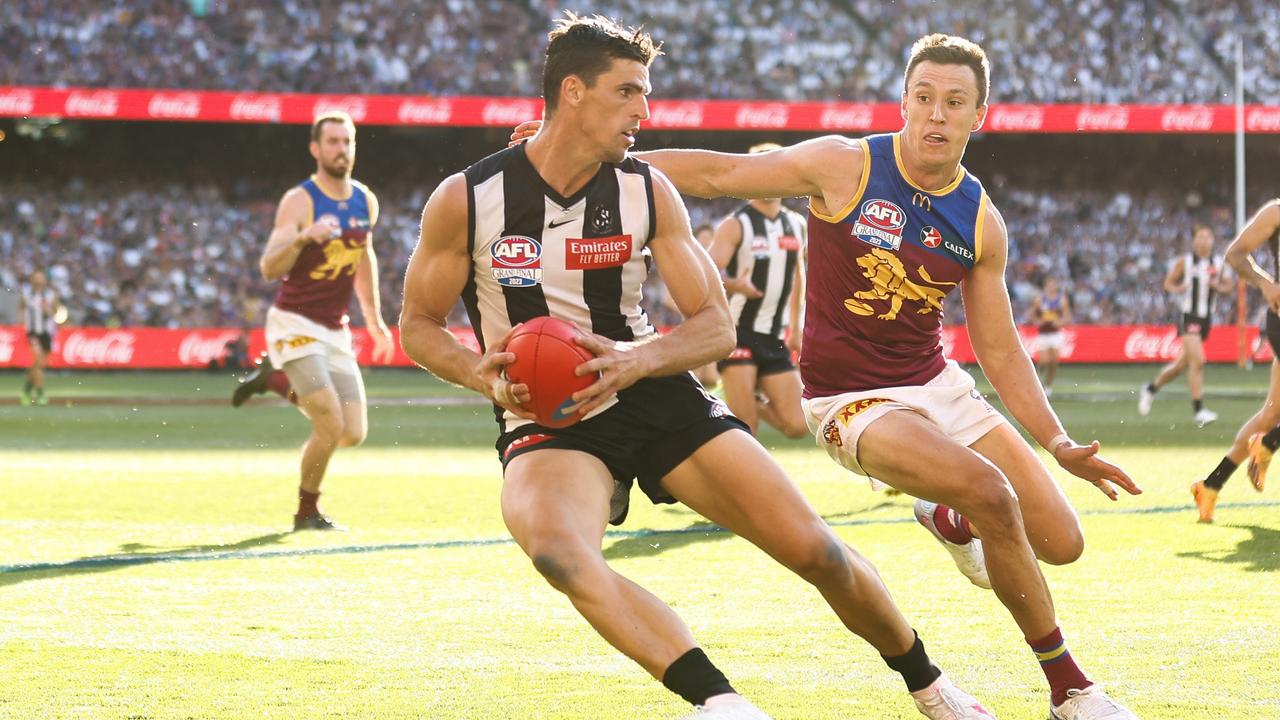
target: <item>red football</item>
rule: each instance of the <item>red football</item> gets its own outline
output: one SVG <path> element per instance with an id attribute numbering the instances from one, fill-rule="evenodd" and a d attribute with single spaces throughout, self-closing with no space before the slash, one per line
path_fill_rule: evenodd
<path id="1" fill-rule="evenodd" d="M 563 410 L 574 404 L 572 394 L 589 386 L 597 380 L 598 374 L 578 376 L 573 372 L 579 365 L 595 357 L 591 352 L 574 342 L 575 330 L 572 324 L 554 317 L 544 316 L 525 322 L 510 339 L 506 349 L 515 354 L 516 360 L 506 367 L 506 376 L 511 382 L 527 384 L 532 398 L 524 407 L 534 413 L 540 425 L 553 428 L 569 427 L 582 419 L 580 413 L 564 414 Z"/>

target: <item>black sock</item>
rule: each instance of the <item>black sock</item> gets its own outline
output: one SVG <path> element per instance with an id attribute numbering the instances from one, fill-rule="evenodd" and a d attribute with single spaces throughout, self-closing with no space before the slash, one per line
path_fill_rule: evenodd
<path id="1" fill-rule="evenodd" d="M 1192 398 L 1193 412 L 1198 413 L 1203 407 L 1203 403 L 1202 399 Z"/>
<path id="2" fill-rule="evenodd" d="M 908 652 L 903 655 L 895 657 L 882 656 L 887 665 L 895 671 L 901 674 L 907 686 L 909 693 L 924 689 L 933 683 L 941 674 L 941 670 L 931 663 L 917 632 L 914 643 Z"/>
<path id="3" fill-rule="evenodd" d="M 24 393 L 30 394 L 34 386 L 32 382 L 29 380 L 24 383 Z"/>
<path id="4" fill-rule="evenodd" d="M 1219 464 L 1204 481 L 1205 486 L 1219 491 L 1238 466 L 1238 464 L 1231 461 L 1228 457 L 1224 457 Z"/>
<path id="5" fill-rule="evenodd" d="M 1264 435 L 1261 441 L 1265 447 L 1273 452 L 1280 446 L 1280 426 L 1277 426 Z"/>
<path id="6" fill-rule="evenodd" d="M 701 648 L 694 647 L 672 663 L 663 674 L 662 681 L 664 686 L 695 706 L 703 705 L 707 699 L 717 695 L 736 692 L 722 672 L 715 667 Z"/>
<path id="7" fill-rule="evenodd" d="M 1154 383 L 1153 380 L 1146 385 L 1146 389 L 1153 395 L 1157 393 L 1159 389 Z"/>

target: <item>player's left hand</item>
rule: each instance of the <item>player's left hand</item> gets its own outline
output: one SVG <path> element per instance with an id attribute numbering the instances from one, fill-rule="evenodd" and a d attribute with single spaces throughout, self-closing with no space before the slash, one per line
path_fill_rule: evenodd
<path id="1" fill-rule="evenodd" d="M 793 327 L 789 329 L 785 344 L 788 350 L 796 354 L 800 353 L 802 344 L 802 337 L 803 333 L 798 329 Z"/>
<path id="2" fill-rule="evenodd" d="M 637 351 L 636 347 L 618 343 L 602 336 L 578 329 L 575 339 L 578 345 L 593 353 L 596 357 L 579 365 L 575 371 L 579 377 L 599 372 L 600 378 L 590 386 L 573 394 L 572 398 L 578 404 L 566 413 L 579 412 L 585 415 L 606 402 L 618 392 L 629 387 L 648 374 L 648 368 L 644 354 Z"/>
<path id="3" fill-rule="evenodd" d="M 508 147 L 512 147 L 536 135 L 542 125 L 542 119 L 524 121 L 516 126 L 510 135 Z"/>
<path id="4" fill-rule="evenodd" d="M 1054 457 L 1060 466 L 1072 474 L 1093 484 L 1113 501 L 1118 500 L 1118 494 L 1113 486 L 1117 485 L 1131 495 L 1137 495 L 1143 492 L 1122 469 L 1099 456 L 1100 443 L 1095 439 L 1090 445 L 1079 445 L 1072 441 L 1063 442 L 1053 450 Z"/>
<path id="5" fill-rule="evenodd" d="M 380 323 L 369 328 L 369 334 L 374 343 L 373 357 L 374 363 L 387 364 L 393 360 L 395 352 L 395 344 L 390 331 L 385 324 Z"/>

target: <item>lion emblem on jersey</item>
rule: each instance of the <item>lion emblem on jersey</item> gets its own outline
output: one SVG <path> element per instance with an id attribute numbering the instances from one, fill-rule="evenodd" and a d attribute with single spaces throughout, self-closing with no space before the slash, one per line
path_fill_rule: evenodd
<path id="1" fill-rule="evenodd" d="M 334 280 L 344 273 L 348 275 L 354 274 L 357 266 L 363 259 L 366 251 L 364 246 L 349 247 L 343 239 L 337 238 L 330 241 L 324 245 L 323 250 L 326 260 L 324 264 L 317 267 L 310 272 L 311 279 L 318 280 Z"/>
<path id="2" fill-rule="evenodd" d="M 942 310 L 942 301 L 948 291 L 935 286 L 956 286 L 958 283 L 934 281 L 922 265 L 917 270 L 925 285 L 911 279 L 901 261 L 895 254 L 880 248 L 875 248 L 856 259 L 858 264 L 862 268 L 864 277 L 873 283 L 871 289 L 858 292 L 844 302 L 846 309 L 857 315 L 870 317 L 875 311 L 866 300 L 889 301 L 891 305 L 887 311 L 876 316 L 879 320 L 895 320 L 905 300 L 921 303 L 922 307 L 916 313 L 923 314 Z"/>

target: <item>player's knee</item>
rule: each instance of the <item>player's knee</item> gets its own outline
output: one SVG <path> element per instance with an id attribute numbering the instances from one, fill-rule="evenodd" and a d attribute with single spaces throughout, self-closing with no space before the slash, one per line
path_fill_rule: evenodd
<path id="1" fill-rule="evenodd" d="M 787 437 L 791 439 L 800 439 L 808 436 L 808 429 L 803 421 L 798 422 L 785 422 L 780 431 Z"/>
<path id="2" fill-rule="evenodd" d="M 326 409 L 312 409 L 310 417 L 314 434 L 324 442 L 336 445 L 341 444 L 344 433 L 344 422 L 340 414 Z"/>
<path id="3" fill-rule="evenodd" d="M 529 553 L 535 569 L 553 588 L 571 597 L 582 597 L 597 589 L 599 584 L 593 577 L 592 569 L 596 563 L 584 552 L 560 549 L 554 550 L 549 548 Z"/>
<path id="4" fill-rule="evenodd" d="M 1064 530 L 1053 542 L 1047 542 L 1037 549 L 1037 555 L 1042 561 L 1051 565 L 1066 565 L 1076 562 L 1083 554 L 1085 545 L 1083 535 L 1078 525 Z"/>
<path id="5" fill-rule="evenodd" d="M 1021 527 L 1020 508 L 1016 494 L 1005 478 L 997 470 L 987 467 L 974 471 L 966 485 L 966 507 L 962 512 L 979 527 L 984 536 L 997 533 L 1012 533 Z"/>
<path id="6" fill-rule="evenodd" d="M 828 529 L 824 528 L 816 529 L 806 537 L 797 541 L 792 551 L 788 553 L 786 563 L 789 568 L 803 579 L 815 586 L 848 579 L 853 573 L 850 556 L 847 554 L 845 544 Z"/>
<path id="7" fill-rule="evenodd" d="M 367 436 L 367 428 L 363 425 L 357 425 L 353 423 L 345 423 L 339 438 L 339 446 L 346 448 L 359 446 L 364 442 Z"/>

